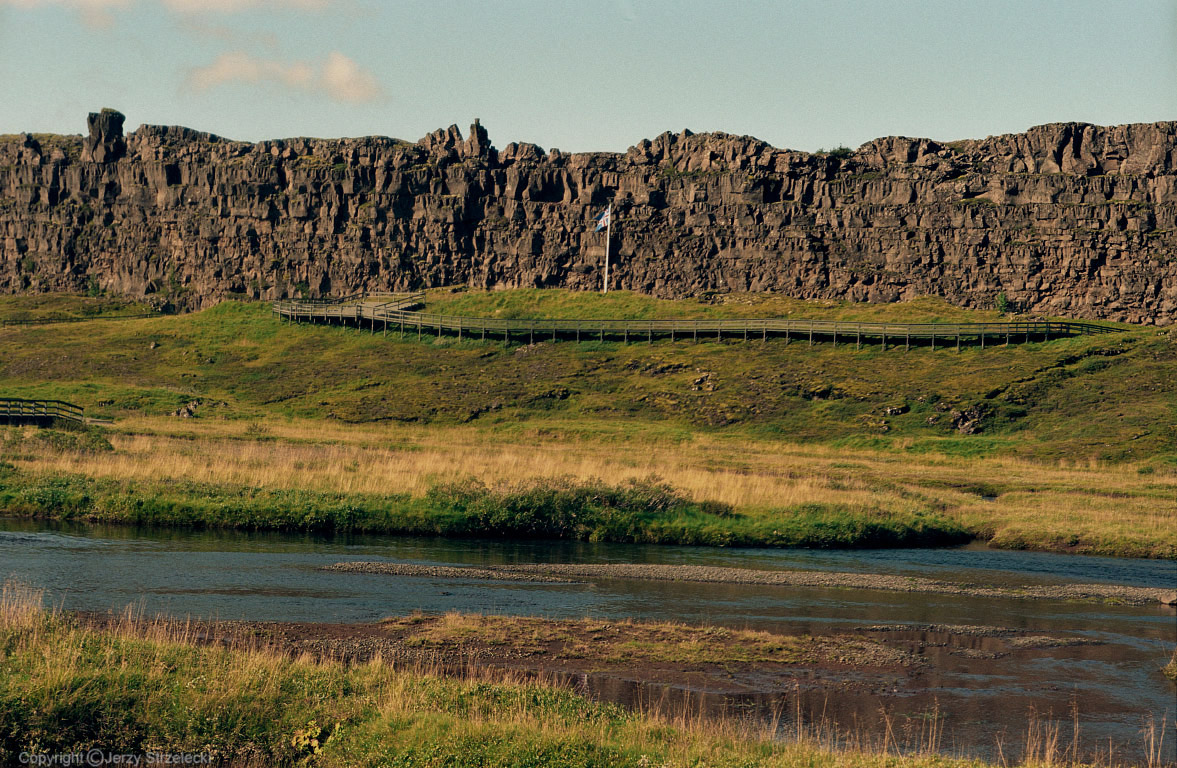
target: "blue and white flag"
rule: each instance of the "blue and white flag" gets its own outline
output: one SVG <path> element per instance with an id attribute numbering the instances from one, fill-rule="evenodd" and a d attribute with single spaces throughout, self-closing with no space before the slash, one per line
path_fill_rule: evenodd
<path id="1" fill-rule="evenodd" d="M 597 224 L 594 231 L 600 231 L 608 227 L 610 223 L 611 213 L 611 204 L 596 220 Z"/>

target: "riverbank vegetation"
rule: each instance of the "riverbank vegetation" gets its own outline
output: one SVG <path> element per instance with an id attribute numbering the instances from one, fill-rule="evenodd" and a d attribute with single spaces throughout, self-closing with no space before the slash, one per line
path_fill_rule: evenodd
<path id="1" fill-rule="evenodd" d="M 1146 557 L 1177 557 L 1172 531 L 1177 478 L 1101 462 L 1044 464 L 1015 458 L 969 458 L 734 439 L 707 433 L 673 441 L 656 434 L 627 441 L 623 428 L 573 440 L 541 430 L 497 437 L 475 426 L 353 425 L 329 422 L 140 418 L 89 433 L 0 427 L 0 507 L 9 515 L 161 525 L 475 535 L 560 535 L 582 538 L 744 545 L 841 546 L 946 544 L 976 537 L 998 546 Z M 560 529 L 581 502 L 591 505 L 573 526 Z M 535 528 L 537 517 L 553 521 L 545 531 Z"/>
<path id="2" fill-rule="evenodd" d="M 811 530 L 837 528 L 829 542 L 870 544 L 880 521 L 899 526 L 883 537 L 892 543 L 915 543 L 923 529 L 930 544 L 956 539 L 959 530 L 999 546 L 1152 557 L 1177 557 L 1177 391 L 1171 373 L 1177 354 L 1174 332 L 1146 327 L 1112 335 L 962 351 L 770 343 L 550 343 L 525 346 L 375 334 L 350 328 L 283 324 L 264 305 L 229 302 L 193 315 L 0 329 L 0 394 L 68 399 L 116 422 L 100 435 L 111 451 L 14 427 L 3 431 L 3 514 L 66 515 L 53 493 L 78 499 L 71 516 L 210 525 L 306 527 L 256 510 L 300 496 L 311 507 L 353 509 L 350 519 L 376 519 L 394 508 L 451 519 L 495 506 L 559 483 L 618 489 L 653 476 L 679 499 L 685 542 L 814 544 L 817 540 L 788 530 L 792 524 Z M 624 293 L 602 297 L 558 291 L 431 292 L 428 309 L 491 315 L 737 316 L 763 313 L 855 320 L 996 319 L 927 299 L 893 305 L 858 305 L 749 296 L 668 303 Z M 454 489 L 478 489 L 475 504 Z M 254 519 L 232 518 L 248 508 Z"/>
<path id="3" fill-rule="evenodd" d="M 212 485 L 177 478 L 167 481 L 96 478 L 78 474 L 26 474 L 8 464 L 0 466 L 0 506 L 8 515 L 60 520 L 227 529 L 396 534 L 460 537 L 729 546 L 864 547 L 951 545 L 965 542 L 971 537 L 960 524 L 939 514 L 917 510 L 886 512 L 870 508 L 812 504 L 738 514 L 723 503 L 694 501 L 669 485 L 650 478 L 611 486 L 595 479 L 536 478 L 493 488 L 473 479 L 431 486 L 421 497 L 408 494 L 335 493 L 297 488 Z"/>
<path id="4" fill-rule="evenodd" d="M 6 725 L 0 736 L 0 763 L 14 763 L 22 752 L 69 754 L 96 748 L 112 754 L 177 753 L 206 754 L 221 765 L 547 766 L 804 766 L 852 768 L 980 768 L 981 762 L 936 756 L 943 735 L 935 726 L 920 731 L 914 743 L 902 745 L 887 736 L 876 741 L 862 734 L 848 739 L 800 723 L 706 719 L 691 711 L 674 716 L 628 710 L 612 704 L 595 703 L 556 685 L 470 671 L 464 679 L 446 678 L 421 667 L 404 668 L 377 658 L 352 666 L 303 655 L 292 657 L 261 646 L 199 646 L 189 625 L 171 622 L 142 622 L 129 615 L 101 631 L 70 617 L 42 609 L 39 595 L 9 584 L 0 595 L 0 717 Z M 1043 753 L 1041 739 L 1027 745 L 1027 764 L 1057 764 L 1064 757 L 1058 744 Z"/>

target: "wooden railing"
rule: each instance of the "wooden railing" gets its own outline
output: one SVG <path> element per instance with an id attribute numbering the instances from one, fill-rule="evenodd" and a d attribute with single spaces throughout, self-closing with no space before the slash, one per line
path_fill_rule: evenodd
<path id="1" fill-rule="evenodd" d="M 424 304 L 424 292 L 409 294 L 359 293 L 335 299 L 289 300 L 274 302 L 273 307 L 275 313 L 291 319 L 323 320 L 338 319 L 356 320 L 365 319 L 383 319 L 391 312 L 406 310 L 411 307 Z M 379 299 L 387 299 L 378 303 Z"/>
<path id="2" fill-rule="evenodd" d="M 9 398 L 0 398 L 0 423 L 15 424 L 36 424 L 45 425 L 61 420 L 79 423 L 86 423 L 82 407 L 64 401 L 56 400 Z"/>
<path id="3" fill-rule="evenodd" d="M 276 315 L 297 322 L 351 322 L 374 331 L 443 335 L 448 332 L 460 338 L 472 337 L 533 342 L 539 339 L 650 341 L 656 336 L 660 338 L 702 340 L 782 338 L 787 341 L 854 343 L 857 347 L 872 341 L 886 346 L 892 344 L 910 348 L 912 343 L 960 347 L 963 342 L 986 346 L 986 342 L 1012 343 L 1047 340 L 1060 337 L 1118 332 L 1116 328 L 1091 323 L 1067 321 L 1026 321 L 979 323 L 877 323 L 771 318 L 668 320 L 586 319 L 503 319 L 434 314 L 410 309 L 424 303 L 424 293 L 397 296 L 383 303 L 372 303 L 369 296 L 353 296 L 334 302 L 281 301 L 272 305 Z"/>

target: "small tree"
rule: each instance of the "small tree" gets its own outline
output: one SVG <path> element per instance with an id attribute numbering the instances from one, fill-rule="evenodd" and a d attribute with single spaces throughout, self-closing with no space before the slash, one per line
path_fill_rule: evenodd
<path id="1" fill-rule="evenodd" d="M 853 150 L 843 145 L 838 146 L 828 150 L 823 147 L 818 149 L 815 154 L 822 155 L 839 160 L 847 159 L 853 154 Z"/>

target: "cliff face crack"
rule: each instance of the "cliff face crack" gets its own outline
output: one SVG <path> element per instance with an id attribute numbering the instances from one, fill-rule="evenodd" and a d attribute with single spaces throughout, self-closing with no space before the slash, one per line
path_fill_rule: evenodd
<path id="1" fill-rule="evenodd" d="M 924 295 L 940 295 L 961 306 L 991 308 L 998 296 L 1025 311 L 1071 317 L 1168 324 L 1177 316 L 1177 122 L 1104 127 L 1076 124 L 1049 124 L 1018 134 L 943 145 L 927 139 L 883 137 L 852 151 L 821 155 L 777 149 L 751 137 L 684 132 L 641 141 L 624 153 L 564 153 L 515 142 L 498 151 L 477 122 L 466 139 L 455 125 L 412 143 L 381 137 L 330 140 L 300 139 L 242 143 L 180 127 L 143 126 L 124 136 L 122 114 L 108 110 L 91 116 L 87 137 L 22 134 L 0 138 L 0 291 L 103 289 L 191 309 L 234 295 L 268 299 L 463 284 L 479 288 L 550 286 L 596 291 L 601 286 L 605 241 L 591 223 L 606 204 L 614 205 L 611 286 L 675 299 L 711 291 L 773 291 L 804 298 L 889 302 Z"/>

